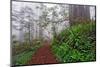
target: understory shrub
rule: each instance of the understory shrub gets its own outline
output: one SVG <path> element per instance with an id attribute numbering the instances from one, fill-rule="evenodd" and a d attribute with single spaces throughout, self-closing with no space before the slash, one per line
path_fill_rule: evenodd
<path id="1" fill-rule="evenodd" d="M 57 37 L 58 38 L 53 38 L 52 45 L 52 49 L 54 50 L 52 50 L 57 58 L 59 62 L 79 62 L 83 61 L 81 62 L 86 61 L 95 61 L 96 59 L 96 26 L 94 22 L 90 22 L 92 23 L 87 23 L 75 25 L 62 31 Z"/>
<path id="2" fill-rule="evenodd" d="M 24 42 L 20 44 L 16 45 L 13 45 L 12 58 L 12 64 L 15 65 L 24 65 L 29 64 L 27 63 L 31 60 L 32 56 L 41 45 L 41 42 L 39 41 L 35 41 L 33 45 L 33 43 L 31 44 L 28 42 Z"/>

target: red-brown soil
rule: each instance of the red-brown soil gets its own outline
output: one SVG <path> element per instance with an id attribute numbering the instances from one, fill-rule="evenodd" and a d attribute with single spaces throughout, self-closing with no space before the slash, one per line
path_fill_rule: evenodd
<path id="1" fill-rule="evenodd" d="M 33 56 L 30 62 L 28 63 L 31 64 L 51 64 L 58 63 L 58 62 L 53 54 L 51 50 L 50 44 L 47 42 L 45 42 L 43 46 L 39 48 L 35 54 Z"/>

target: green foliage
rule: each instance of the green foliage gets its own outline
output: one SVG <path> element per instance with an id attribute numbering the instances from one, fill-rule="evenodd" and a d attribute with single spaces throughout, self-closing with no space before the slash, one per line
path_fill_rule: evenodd
<path id="1" fill-rule="evenodd" d="M 12 61 L 14 65 L 23 65 L 28 64 L 28 61 L 30 61 L 32 57 L 32 56 L 35 52 L 40 46 L 38 44 L 37 46 L 31 47 L 28 49 L 22 52 L 21 53 L 14 56 L 13 55 L 13 60 Z"/>
<path id="2" fill-rule="evenodd" d="M 28 41 L 22 42 L 18 42 L 15 44 L 13 44 L 12 49 L 13 50 L 12 53 L 13 56 L 19 54 L 32 48 L 33 47 L 40 46 L 41 45 L 41 41 L 37 40 L 32 41 L 31 43 Z"/>
<path id="3" fill-rule="evenodd" d="M 23 52 L 24 51 L 29 49 L 30 47 L 29 42 L 24 42 L 22 43 L 14 44 L 12 47 L 12 51 L 13 49 L 12 54 L 12 55 L 16 55 Z"/>
<path id="4" fill-rule="evenodd" d="M 18 42 L 15 44 L 13 44 L 12 49 L 13 50 L 12 53 L 12 58 L 13 56 L 12 63 L 14 65 L 23 65 L 28 64 L 28 62 L 32 57 L 32 56 L 41 45 L 42 44 L 40 40 L 34 40 L 30 43 L 29 41 L 22 42 Z"/>
<path id="5" fill-rule="evenodd" d="M 75 25 L 69 28 L 62 31 L 57 37 L 58 38 L 54 38 L 52 42 L 52 48 L 55 55 L 60 62 L 74 62 L 89 61 L 95 61 L 96 59 L 96 54 L 95 56 L 96 48 L 95 50 L 96 46 L 95 42 L 96 40 L 95 35 L 96 35 L 95 31 L 96 31 L 95 23 L 85 23 L 81 24 Z"/>
<path id="6" fill-rule="evenodd" d="M 19 65 L 28 64 L 26 63 L 30 60 L 33 53 L 33 51 L 27 52 L 29 51 L 26 51 L 22 53 L 13 57 L 13 64 L 15 65 Z"/>

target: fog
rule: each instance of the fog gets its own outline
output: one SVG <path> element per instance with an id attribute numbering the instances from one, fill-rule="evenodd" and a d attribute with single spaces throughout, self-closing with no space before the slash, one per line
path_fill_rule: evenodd
<path id="1" fill-rule="evenodd" d="M 14 2 L 13 0 L 12 5 L 12 14 L 13 14 L 17 13 L 15 11 L 21 12 L 20 11 L 23 9 L 21 8 L 29 7 L 33 10 L 34 16 L 31 17 L 35 19 L 35 20 L 35 22 L 31 22 L 34 23 L 34 28 L 33 29 L 35 30 L 31 30 L 30 34 L 31 32 L 31 37 L 35 39 L 36 38 L 40 36 L 39 35 L 40 29 L 39 31 L 40 27 L 39 28 L 38 23 L 41 23 L 43 22 L 39 22 L 42 20 L 39 21 L 36 21 L 37 20 L 39 20 L 39 18 L 42 14 L 42 11 L 47 9 L 50 8 L 57 6 L 58 8 L 56 11 L 59 13 L 59 11 L 61 11 L 60 7 L 58 6 L 61 4 L 49 4 L 45 3 L 47 4 L 43 3 L 44 7 L 47 7 L 45 8 L 41 9 L 43 8 L 39 9 L 37 8 L 40 7 L 41 7 L 41 3 L 37 3 L 25 2 Z M 24 36 L 25 32 L 28 32 L 28 29 L 24 30 L 23 28 L 23 30 L 19 30 L 15 29 L 13 25 L 16 25 L 18 29 L 19 28 L 21 27 L 20 22 L 21 21 L 16 20 L 18 21 L 12 21 L 12 35 L 15 35 L 17 37 L 15 39 L 20 41 L 24 41 Z M 44 28 L 42 30 L 43 34 L 42 32 L 43 36 L 43 38 L 46 39 L 50 38 L 51 39 L 53 37 L 52 32 L 53 34 L 52 29 L 52 23 L 48 22 L 50 23 Z M 70 27 L 69 20 L 66 20 L 62 22 L 59 22 L 59 24 L 56 24 L 56 28 L 57 28 L 56 32 L 58 33 L 64 29 L 68 27 Z M 90 9 L 90 18 L 94 20 L 95 20 L 95 7 L 91 6 Z M 69 15 L 69 9 L 68 11 L 69 7 L 68 9 L 69 5 L 66 4 L 65 6 L 66 8 L 65 7 L 66 11 L 68 17 Z M 63 17 L 59 14 L 58 17 L 54 20 L 59 20 L 57 19 L 61 18 Z M 24 18 L 24 20 L 28 21 L 28 18 Z M 49 20 L 52 16 L 53 15 L 50 15 L 49 18 Z M 26 14 L 28 13 L 24 14 L 24 16 L 28 15 Z M 47 14 L 51 14 L 52 13 L 50 12 Z M 36 36 L 37 34 L 37 37 Z"/>

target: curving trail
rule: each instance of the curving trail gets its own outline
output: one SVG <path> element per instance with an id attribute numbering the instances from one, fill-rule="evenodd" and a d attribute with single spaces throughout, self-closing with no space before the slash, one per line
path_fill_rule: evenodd
<path id="1" fill-rule="evenodd" d="M 38 49 L 35 55 L 34 54 L 30 62 L 28 63 L 31 64 L 51 64 L 58 63 L 58 61 L 57 61 L 55 56 L 53 54 L 51 50 L 50 44 L 47 42 L 45 42 L 43 46 Z"/>

